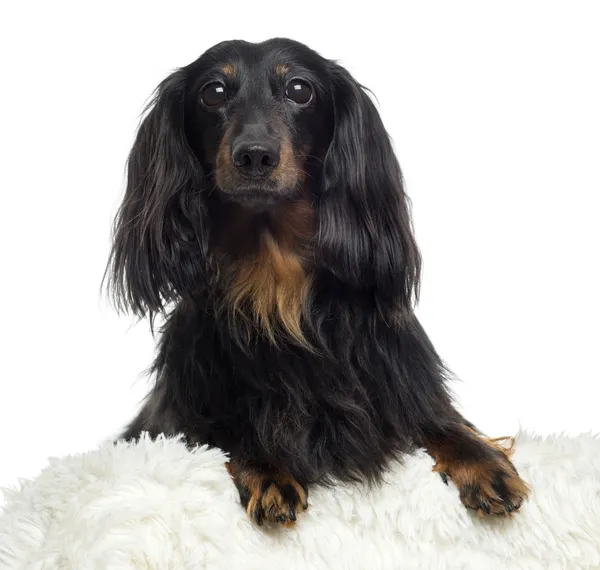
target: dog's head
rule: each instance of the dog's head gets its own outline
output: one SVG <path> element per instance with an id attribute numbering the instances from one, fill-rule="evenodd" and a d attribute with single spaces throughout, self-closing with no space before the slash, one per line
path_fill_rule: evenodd
<path id="1" fill-rule="evenodd" d="M 295 199 L 302 193 L 307 177 L 315 174 L 313 162 L 323 158 L 333 127 L 331 96 L 327 97 L 326 83 L 328 78 L 326 62 L 316 54 L 298 43 L 276 40 L 260 44 L 251 44 L 244 42 L 226 42 L 211 49 L 185 70 L 189 85 L 186 95 L 187 138 L 207 176 L 214 182 L 216 191 L 229 200 L 238 202 L 250 208 L 264 208 L 285 200 Z"/>
<path id="2" fill-rule="evenodd" d="M 215 235 L 222 231 L 224 207 L 242 209 L 251 217 L 285 225 L 295 203 L 309 204 L 316 226 L 311 238 L 311 272 L 342 289 L 369 293 L 388 307 L 409 308 L 418 287 L 420 259 L 413 237 L 401 173 L 389 139 L 371 99 L 345 69 L 299 43 L 280 38 L 257 44 L 234 40 L 216 45 L 188 66 L 178 69 L 161 83 L 141 125 L 129 158 L 126 195 L 116 220 L 111 264 L 113 289 L 118 299 L 139 315 L 154 314 L 170 302 L 216 286 L 223 271 L 215 254 Z M 228 234 L 248 232 L 248 224 L 228 227 Z"/>

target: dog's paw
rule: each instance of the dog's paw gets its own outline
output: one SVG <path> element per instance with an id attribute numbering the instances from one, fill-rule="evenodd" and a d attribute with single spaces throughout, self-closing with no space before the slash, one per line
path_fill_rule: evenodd
<path id="1" fill-rule="evenodd" d="M 239 491 L 241 502 L 251 520 L 261 526 L 263 522 L 274 523 L 279 523 L 286 527 L 292 526 L 296 521 L 298 513 L 308 508 L 308 490 L 289 474 L 274 470 L 261 470 L 236 466 L 230 462 L 226 466 Z"/>
<path id="2" fill-rule="evenodd" d="M 485 459 L 465 461 L 449 461 L 435 463 L 434 470 L 440 473 L 443 479 L 448 476 L 459 490 L 460 498 L 462 502 L 467 508 L 476 511 L 479 516 L 488 515 L 509 516 L 519 509 L 528 496 L 529 489 L 526 483 L 521 479 L 506 453 L 496 447 L 493 454 Z"/>

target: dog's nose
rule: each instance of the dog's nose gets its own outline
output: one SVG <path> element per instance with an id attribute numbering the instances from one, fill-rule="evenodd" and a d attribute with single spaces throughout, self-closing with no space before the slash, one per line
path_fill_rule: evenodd
<path id="1" fill-rule="evenodd" d="M 246 142 L 235 145 L 232 151 L 232 163 L 241 171 L 244 176 L 259 178 L 268 176 L 271 172 L 279 163 L 279 150 L 274 144 L 258 142 Z"/>

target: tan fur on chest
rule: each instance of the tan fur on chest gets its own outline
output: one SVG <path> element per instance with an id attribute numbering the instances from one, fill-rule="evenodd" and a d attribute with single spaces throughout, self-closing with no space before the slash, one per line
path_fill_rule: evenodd
<path id="1" fill-rule="evenodd" d="M 301 325 L 303 307 L 310 285 L 310 241 L 314 233 L 314 214 L 309 202 L 300 201 L 283 207 L 273 214 L 270 225 L 258 228 L 253 251 L 240 256 L 226 268 L 228 276 L 226 291 L 226 302 L 233 317 L 241 317 L 259 327 L 273 343 L 277 343 L 277 337 L 283 332 L 300 344 L 307 345 Z M 242 223 L 236 229 L 244 228 Z"/>

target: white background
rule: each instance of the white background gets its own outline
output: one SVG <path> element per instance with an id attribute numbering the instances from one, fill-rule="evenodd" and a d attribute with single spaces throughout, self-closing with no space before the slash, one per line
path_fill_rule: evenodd
<path id="1" fill-rule="evenodd" d="M 110 224 L 123 190 L 124 164 L 143 104 L 158 82 L 175 67 L 187 64 L 219 40 L 237 38 L 259 41 L 274 36 L 290 36 L 341 62 L 377 95 L 384 121 L 393 136 L 413 202 L 416 231 L 425 261 L 420 317 L 442 356 L 463 381 L 454 387 L 466 415 L 491 435 L 509 435 L 521 427 L 538 433 L 600 431 L 598 358 L 599 354 L 600 133 L 600 5 L 595 2 L 366 2 L 272 2 L 249 0 L 245 2 L 57 2 L 13 2 L 1 15 L 0 241 L 1 259 L 0 485 L 13 484 L 20 477 L 35 475 L 48 456 L 87 450 L 116 432 L 131 418 L 148 385 L 140 375 L 151 360 L 154 343 L 147 326 L 116 315 L 98 293 L 109 248 Z"/>

